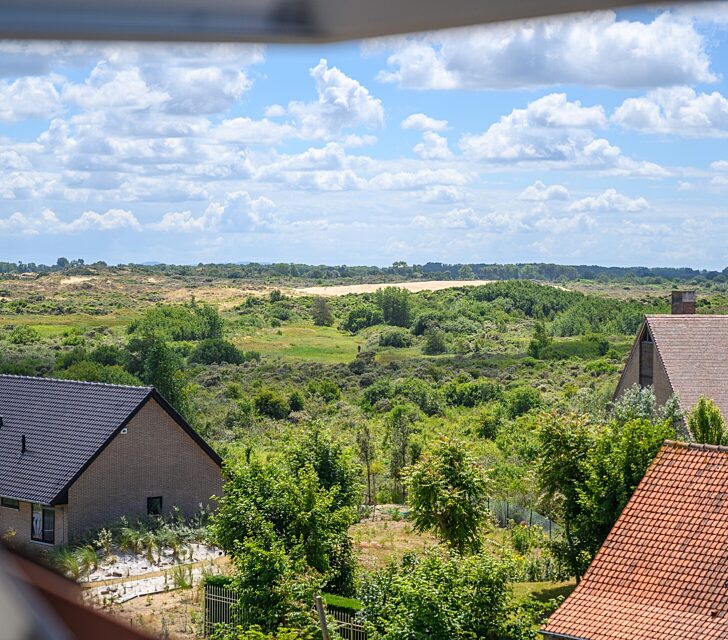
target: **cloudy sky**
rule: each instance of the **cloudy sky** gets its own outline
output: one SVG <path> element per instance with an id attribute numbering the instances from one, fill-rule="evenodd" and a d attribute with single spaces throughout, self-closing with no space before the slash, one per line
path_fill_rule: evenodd
<path id="1" fill-rule="evenodd" d="M 111 262 L 287 261 L 387 265 L 393 261 L 500 262 L 527 261 L 722 268 L 728 265 L 728 1 L 686 8 L 611 12 L 440 32 L 331 46 L 123 45 L 0 42 L 0 260 L 54 262 L 59 255 Z"/>

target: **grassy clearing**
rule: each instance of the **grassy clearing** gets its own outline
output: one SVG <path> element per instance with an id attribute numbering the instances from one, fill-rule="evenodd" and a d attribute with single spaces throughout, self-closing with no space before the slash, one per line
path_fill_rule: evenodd
<path id="1" fill-rule="evenodd" d="M 576 583 L 574 579 L 564 582 L 532 582 L 514 583 L 513 590 L 515 596 L 522 599 L 530 596 L 539 601 L 544 602 L 560 596 L 566 597 L 575 589 Z"/>
<path id="2" fill-rule="evenodd" d="M 350 532 L 359 560 L 360 565 L 365 569 L 374 569 L 387 565 L 390 561 L 400 559 L 405 552 L 416 551 L 421 552 L 437 544 L 436 538 L 428 534 L 420 534 L 414 531 L 412 524 L 396 515 L 400 508 L 391 506 L 378 507 L 373 520 L 365 519 L 351 527 Z"/>
<path id="3" fill-rule="evenodd" d="M 286 360 L 305 360 L 324 363 L 344 363 L 352 361 L 357 356 L 357 347 L 364 344 L 364 340 L 360 337 L 344 334 L 332 327 L 319 327 L 308 325 L 290 325 L 277 328 L 262 329 L 250 336 L 237 336 L 232 339 L 237 346 L 247 351 L 258 351 L 264 356 L 278 356 Z"/>

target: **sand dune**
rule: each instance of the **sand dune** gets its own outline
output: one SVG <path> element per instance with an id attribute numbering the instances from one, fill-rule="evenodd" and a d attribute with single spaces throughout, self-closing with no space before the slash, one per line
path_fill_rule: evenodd
<path id="1" fill-rule="evenodd" d="M 412 292 L 418 292 L 427 290 L 434 291 L 455 287 L 484 285 L 494 281 L 488 280 L 437 280 L 433 281 L 419 281 L 395 283 L 382 283 L 351 285 L 319 286 L 299 288 L 294 289 L 295 292 L 305 295 L 332 296 L 338 296 L 352 294 L 371 293 L 386 287 L 400 287 Z"/>

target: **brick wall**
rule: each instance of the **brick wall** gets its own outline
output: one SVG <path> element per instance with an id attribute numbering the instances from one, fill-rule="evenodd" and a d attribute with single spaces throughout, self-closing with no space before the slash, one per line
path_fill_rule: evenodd
<path id="1" fill-rule="evenodd" d="M 212 506 L 210 496 L 222 494 L 222 479 L 220 469 L 215 463 L 179 425 L 152 398 L 129 423 L 126 434 L 118 434 L 114 439 L 70 488 L 68 494 L 68 533 L 72 539 L 90 529 L 98 528 L 123 516 L 133 519 L 147 514 L 147 497 L 162 496 L 165 514 L 177 505 L 187 516 L 196 513 L 200 504 Z"/>
<path id="2" fill-rule="evenodd" d="M 38 543 L 31 540 L 31 503 L 25 502 L 20 502 L 18 510 L 0 506 L 0 537 L 12 532 L 14 533 L 8 537 L 10 542 L 22 546 L 34 545 Z M 60 546 L 68 542 L 68 532 L 67 525 L 68 521 L 66 506 L 55 507 L 55 542 Z"/>

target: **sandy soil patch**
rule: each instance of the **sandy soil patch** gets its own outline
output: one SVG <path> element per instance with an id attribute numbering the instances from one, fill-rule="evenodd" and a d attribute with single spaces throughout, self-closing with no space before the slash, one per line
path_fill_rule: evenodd
<path id="1" fill-rule="evenodd" d="M 71 285 L 89 281 L 93 280 L 98 276 L 70 276 L 61 279 L 60 282 L 61 285 Z"/>
<path id="2" fill-rule="evenodd" d="M 414 293 L 424 291 L 436 291 L 449 288 L 486 285 L 494 281 L 490 280 L 442 280 L 440 281 L 419 281 L 395 283 L 382 283 L 351 285 L 319 286 L 299 288 L 293 290 L 297 293 L 305 295 L 336 296 L 351 294 L 372 293 L 382 288 L 393 287 L 403 288 Z"/>

